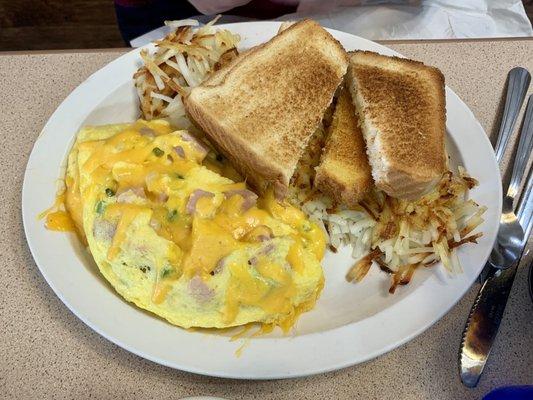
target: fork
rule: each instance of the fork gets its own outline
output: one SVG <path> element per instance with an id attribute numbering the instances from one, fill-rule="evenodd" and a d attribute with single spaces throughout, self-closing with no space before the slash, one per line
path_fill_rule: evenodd
<path id="1" fill-rule="evenodd" d="M 531 154 L 533 149 L 533 95 L 530 95 L 520 136 L 519 144 L 513 168 L 510 182 L 503 203 L 502 213 L 497 238 L 489 259 L 489 263 L 496 269 L 505 269 L 511 266 L 520 255 L 524 236 L 524 232 L 514 212 L 514 201 L 516 196 Z"/>

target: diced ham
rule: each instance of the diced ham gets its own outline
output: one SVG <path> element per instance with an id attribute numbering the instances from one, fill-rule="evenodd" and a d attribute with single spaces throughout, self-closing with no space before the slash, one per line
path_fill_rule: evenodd
<path id="1" fill-rule="evenodd" d="M 211 300 L 214 295 L 214 291 L 210 288 L 206 284 L 199 276 L 195 276 L 188 282 L 188 290 L 191 296 L 199 303 L 205 303 Z"/>
<path id="2" fill-rule="evenodd" d="M 141 136 L 145 136 L 148 137 L 153 138 L 156 136 L 156 132 L 152 129 L 148 127 L 144 126 L 139 129 L 139 134 L 140 132 Z"/>
<path id="3" fill-rule="evenodd" d="M 258 254 L 263 255 L 268 255 L 272 253 L 274 251 L 275 247 L 273 243 L 269 243 L 261 249 L 258 253 Z"/>
<path id="4" fill-rule="evenodd" d="M 116 229 L 116 225 L 111 222 L 101 218 L 95 218 L 93 226 L 93 235 L 96 241 L 104 241 L 106 242 L 111 241 L 115 234 Z"/>
<path id="5" fill-rule="evenodd" d="M 152 218 L 149 223 L 150 227 L 151 227 L 155 230 L 159 230 L 161 227 L 161 226 L 160 222 L 155 219 Z"/>
<path id="6" fill-rule="evenodd" d="M 159 193 L 157 197 L 158 201 L 162 203 L 164 203 L 168 200 L 169 196 L 165 193 Z"/>
<path id="7" fill-rule="evenodd" d="M 213 198 L 214 194 L 210 192 L 205 191 L 201 189 L 195 189 L 189 197 L 189 199 L 186 206 L 186 212 L 191 215 L 195 213 L 198 200 L 202 198 L 203 197 L 208 197 Z"/>
<path id="8" fill-rule="evenodd" d="M 242 211 L 246 211 L 255 205 L 258 197 L 255 193 L 247 189 L 235 189 L 224 192 L 225 198 L 230 198 L 235 195 L 239 195 L 243 198 Z"/>
<path id="9" fill-rule="evenodd" d="M 142 199 L 146 199 L 146 195 L 143 187 L 133 187 L 122 190 L 117 191 L 117 198 L 116 198 L 118 203 L 132 203 L 140 198 Z"/>
<path id="10" fill-rule="evenodd" d="M 190 142 L 194 147 L 201 155 L 202 158 L 206 156 L 209 150 L 207 146 L 200 141 L 189 133 L 185 131 L 184 130 L 181 134 L 182 139 L 187 142 Z"/>
<path id="11" fill-rule="evenodd" d="M 178 156 L 184 159 L 186 158 L 185 152 L 182 146 L 176 146 L 173 148 L 175 152 L 176 152 Z"/>
<path id="12" fill-rule="evenodd" d="M 213 271 L 212 270 L 212 275 L 215 275 L 221 273 L 224 269 L 226 265 L 226 259 L 227 258 L 223 257 L 217 263 Z"/>

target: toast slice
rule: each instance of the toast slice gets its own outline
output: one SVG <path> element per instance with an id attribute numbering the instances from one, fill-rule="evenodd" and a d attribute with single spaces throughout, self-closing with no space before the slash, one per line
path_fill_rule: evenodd
<path id="1" fill-rule="evenodd" d="M 446 169 L 445 142 L 445 121 L 446 117 L 444 77 L 438 69 L 419 62 L 397 57 L 390 57 L 367 51 L 357 51 L 350 54 L 350 62 L 348 74 L 348 83 L 359 118 L 376 187 L 392 197 L 410 200 L 415 199 L 431 189 L 439 180 Z"/>
<path id="2" fill-rule="evenodd" d="M 365 143 L 359 124 L 359 118 L 355 111 L 350 94 L 344 87 L 340 92 L 334 112 L 331 124 L 328 129 L 326 144 L 320 163 L 316 170 L 314 185 L 321 191 L 329 196 L 338 204 L 354 207 L 371 188 L 373 184 L 370 166 L 368 162 Z"/>
<path id="3" fill-rule="evenodd" d="M 313 20 L 303 20 L 288 27 L 266 43 L 251 49 L 237 58 L 229 65 L 218 71 L 200 85 L 192 90 L 185 100 L 186 109 L 196 124 L 202 128 L 217 147 L 260 193 L 272 185 L 278 197 L 284 197 L 296 166 L 311 136 L 319 124 L 347 70 L 348 56 L 338 41 Z"/>

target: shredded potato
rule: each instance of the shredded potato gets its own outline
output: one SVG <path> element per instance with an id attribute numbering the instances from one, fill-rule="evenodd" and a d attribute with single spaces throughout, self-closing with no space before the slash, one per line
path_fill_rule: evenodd
<path id="1" fill-rule="evenodd" d="M 371 227 L 372 239 L 363 252 L 357 251 L 355 256 L 359 257 L 372 250 L 379 249 L 380 253 L 373 258 L 392 272 L 392 281 L 389 291 L 393 294 L 398 285 L 404 285 L 409 283 L 416 269 L 422 266 L 430 266 L 441 260 L 444 267 L 451 273 L 463 272 L 456 253 L 458 247 L 467 243 L 476 243 L 483 233 L 470 234 L 483 222 L 482 216 L 487 207 L 481 207 L 472 200 L 466 200 L 468 190 L 478 183 L 461 169 L 456 177 L 448 170 L 434 190 L 414 202 L 410 202 L 394 199 L 382 193 L 373 193 L 365 202 L 367 206 L 377 218 L 373 218 L 376 223 Z M 363 273 L 352 271 L 362 269 L 361 263 L 356 263 L 347 276 L 348 280 Z M 351 238 L 340 239 L 344 243 Z"/>
<path id="2" fill-rule="evenodd" d="M 205 25 L 196 29 L 198 22 L 194 20 L 166 21 L 166 25 L 175 29 L 163 39 L 155 42 L 156 48 L 155 54 L 149 54 L 146 50 L 142 50 L 140 54 L 144 64 L 133 76 L 139 99 L 142 118 L 149 120 L 156 118 L 165 118 L 178 128 L 189 128 L 190 122 L 186 117 L 182 99 L 192 88 L 200 84 L 212 72 L 217 70 L 235 58 L 238 54 L 236 46 L 240 39 L 238 35 L 234 34 L 227 30 L 218 30 L 213 27 L 218 17 Z"/>
<path id="3" fill-rule="evenodd" d="M 352 257 L 357 261 L 345 276 L 348 281 L 359 282 L 365 277 L 374 262 L 384 271 L 391 275 L 390 293 L 394 293 L 398 285 L 408 284 L 416 270 L 421 267 L 429 267 L 440 261 L 450 273 L 461 273 L 462 269 L 457 256 L 457 248 L 467 243 L 476 243 L 483 233 L 472 233 L 483 221 L 482 216 L 487 207 L 480 206 L 472 200 L 467 200 L 468 191 L 477 185 L 477 181 L 468 175 L 462 166 L 458 168 L 458 174 L 454 175 L 451 171 L 446 172 L 437 186 L 417 201 L 411 202 L 391 198 L 382 192 L 376 190 L 359 203 L 359 207 L 352 209 L 336 207 L 329 198 L 312 188 L 314 169 L 308 166 L 316 164 L 316 157 L 311 150 L 310 155 L 303 159 L 298 167 L 289 191 L 289 200 L 301 208 L 324 229 L 329 238 L 330 248 L 335 252 L 340 246 L 352 246 Z M 323 141 L 323 132 L 318 130 L 310 143 Z"/>

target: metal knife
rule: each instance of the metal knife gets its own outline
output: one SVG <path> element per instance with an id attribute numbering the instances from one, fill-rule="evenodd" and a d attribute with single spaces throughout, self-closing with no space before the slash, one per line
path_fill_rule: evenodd
<path id="1" fill-rule="evenodd" d="M 520 256 L 510 268 L 499 270 L 493 269 L 481 288 L 468 318 L 463 334 L 460 351 L 460 374 L 462 382 L 469 387 L 475 387 L 477 384 L 485 366 L 498 331 L 521 257 Z M 524 237 L 521 242 L 522 254 L 525 248 L 533 226 L 533 171 L 530 171 L 527 182 L 517 208 L 517 217 L 524 230 Z"/>

